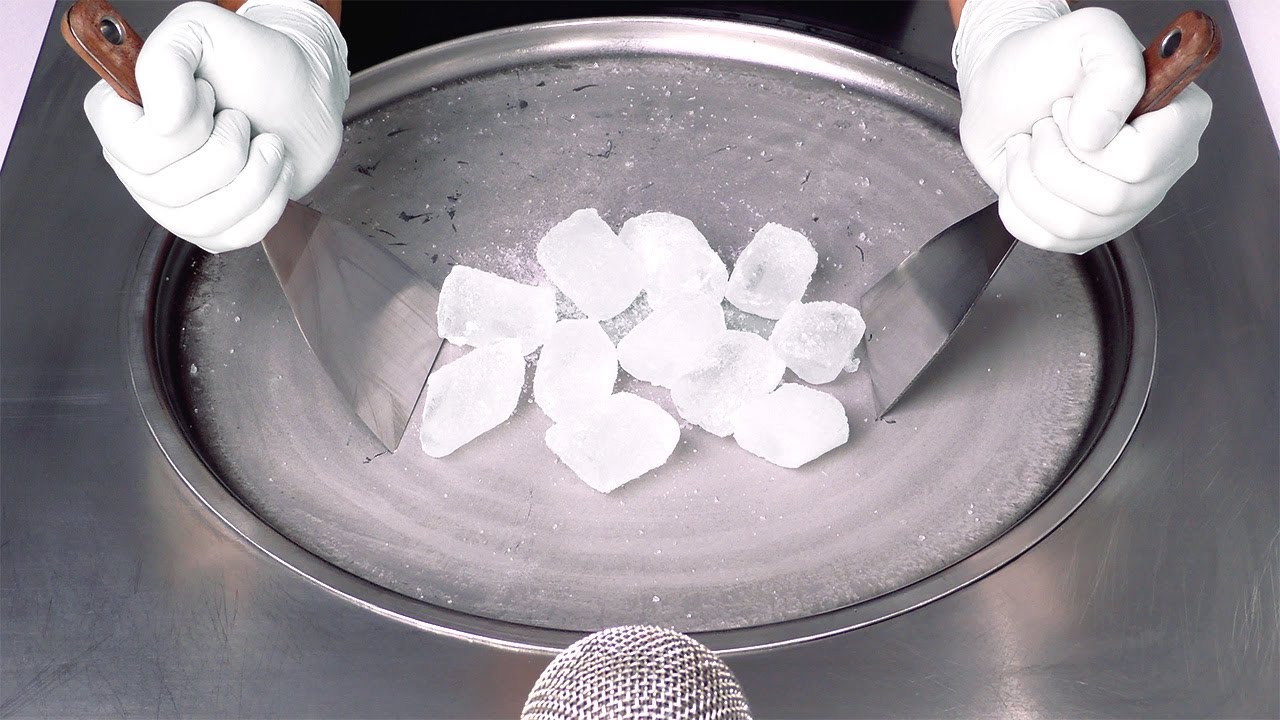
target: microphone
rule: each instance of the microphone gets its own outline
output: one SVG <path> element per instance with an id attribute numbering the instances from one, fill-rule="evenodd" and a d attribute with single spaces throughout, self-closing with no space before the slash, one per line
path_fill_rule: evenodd
<path id="1" fill-rule="evenodd" d="M 536 681 L 522 712 L 520 720 L 751 720 L 750 710 L 732 671 L 706 647 L 682 633 L 654 626 L 632 625 L 606 629 L 587 636 L 569 646 L 549 664 Z"/>

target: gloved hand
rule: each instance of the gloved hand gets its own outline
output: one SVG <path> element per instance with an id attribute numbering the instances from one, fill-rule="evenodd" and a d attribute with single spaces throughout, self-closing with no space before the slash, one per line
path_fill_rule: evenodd
<path id="1" fill-rule="evenodd" d="M 338 154 L 342 138 L 342 113 L 349 91 L 346 44 L 332 18 L 309 0 L 250 0 L 235 14 L 207 2 L 192 2 L 176 8 L 146 40 L 137 62 L 136 76 L 144 108 L 122 99 L 103 81 L 94 86 L 85 98 L 85 111 L 104 149 L 104 156 L 139 205 L 164 228 L 212 253 L 248 246 L 261 240 L 279 218 L 288 199 L 303 196 L 322 180 Z"/>
<path id="2" fill-rule="evenodd" d="M 1165 108 L 1124 123 L 1146 88 L 1142 46 L 1120 17 L 1109 10 L 1092 8 L 1069 12 L 1065 0 L 967 0 L 952 50 L 962 99 L 961 137 L 963 148 L 983 179 L 999 196 L 999 213 L 1008 230 L 1020 240 L 1047 250 L 1082 253 L 1127 231 L 1159 204 L 1167 191 L 1197 160 L 1198 141 L 1209 120 L 1212 104 L 1207 94 L 1193 83 Z"/>

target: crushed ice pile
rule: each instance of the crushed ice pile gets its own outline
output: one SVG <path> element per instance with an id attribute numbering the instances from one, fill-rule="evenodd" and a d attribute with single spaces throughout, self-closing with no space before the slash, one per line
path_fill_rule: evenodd
<path id="1" fill-rule="evenodd" d="M 428 380 L 421 429 L 422 449 L 433 457 L 443 457 L 512 417 L 525 384 L 525 356 L 541 347 L 533 379 L 533 400 L 554 423 L 544 436 L 547 447 L 587 485 L 604 494 L 666 463 L 680 440 L 680 423 L 658 404 L 629 392 L 614 393 L 619 367 L 636 379 L 669 389 L 674 407 L 684 420 L 722 438 L 732 435 L 742 449 L 784 468 L 797 468 L 848 442 L 849 428 L 843 405 L 830 393 L 782 380 L 788 368 L 803 382 L 822 385 L 857 367 L 854 351 L 866 331 L 858 310 L 839 302 L 802 302 L 818 262 L 817 251 L 803 234 L 772 222 L 759 229 L 730 271 L 692 221 L 667 212 L 651 212 L 628 219 L 617 235 L 594 209 L 582 209 L 555 226 L 541 239 L 535 255 L 551 285 L 531 286 L 466 266 L 454 266 L 441 288 L 438 317 L 441 338 L 476 349 L 434 372 Z M 632 307 L 642 293 L 650 312 L 615 345 L 600 324 Z M 769 337 L 726 328 L 724 300 L 740 311 L 778 321 Z M 587 319 L 556 319 L 557 288 Z"/>

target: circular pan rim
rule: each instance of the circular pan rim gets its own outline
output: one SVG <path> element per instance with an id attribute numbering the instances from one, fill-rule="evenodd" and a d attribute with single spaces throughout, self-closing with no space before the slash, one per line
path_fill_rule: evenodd
<path id="1" fill-rule="evenodd" d="M 1077 464 L 1047 497 L 1014 526 L 976 552 L 915 583 L 847 607 L 804 618 L 751 627 L 695 633 L 694 637 L 721 655 L 793 645 L 838 634 L 890 619 L 965 588 L 1013 561 L 1062 524 L 1094 491 L 1122 454 L 1144 410 L 1154 374 L 1157 332 L 1154 293 L 1138 243 L 1128 234 L 1085 256 L 1096 271 L 1094 280 L 1108 283 L 1129 340 L 1126 356 L 1118 359 L 1112 403 L 1095 414 L 1088 447 L 1081 450 Z M 156 341 L 161 309 L 185 266 L 194 250 L 159 227 L 145 241 L 129 284 L 133 292 L 123 322 L 127 328 L 129 369 L 134 391 L 148 427 L 170 465 L 198 500 L 245 540 L 302 577 L 362 608 L 408 625 L 453 638 L 513 650 L 554 653 L 582 637 L 582 632 L 543 628 L 485 618 L 428 604 L 391 591 L 339 568 L 291 541 L 242 504 L 206 464 L 177 418 L 163 350 Z M 402 56 L 354 76 L 346 120 L 441 81 L 416 69 L 426 58 L 444 73 L 476 42 L 496 43 L 500 47 L 498 63 L 527 64 L 555 56 L 555 42 L 527 48 L 529 33 L 557 38 L 607 23 L 621 23 L 628 33 L 664 32 L 704 34 L 729 29 L 735 33 L 749 32 L 757 42 L 780 44 L 783 52 L 770 59 L 779 67 L 821 74 L 856 56 L 858 63 L 880 64 L 919 79 L 927 86 L 926 97 L 916 98 L 940 123 L 954 126 L 959 104 L 952 90 L 920 73 L 859 50 L 785 31 L 724 21 L 683 18 L 612 18 L 541 23 L 470 36 Z M 597 54 L 612 54 L 603 42 Z M 674 43 L 663 50 L 679 55 Z"/>

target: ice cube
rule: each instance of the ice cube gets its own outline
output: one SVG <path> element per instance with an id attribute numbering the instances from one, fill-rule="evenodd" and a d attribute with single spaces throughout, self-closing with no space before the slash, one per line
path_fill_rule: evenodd
<path id="1" fill-rule="evenodd" d="M 535 256 L 549 279 L 588 317 L 595 320 L 606 320 L 625 310 L 643 289 L 643 270 L 638 256 L 618 239 L 607 223 L 602 220 L 595 209 L 582 209 L 550 229 L 539 243 Z"/>
<path id="2" fill-rule="evenodd" d="M 857 309 L 842 303 L 825 301 L 792 304 L 777 322 L 769 341 L 776 353 L 797 376 L 808 383 L 821 384 L 832 381 L 851 364 L 853 351 L 861 341 L 866 329 L 865 322 Z"/>
<path id="3" fill-rule="evenodd" d="M 730 330 L 723 333 L 703 355 L 695 367 L 672 385 L 672 397 L 678 411 L 683 418 L 723 438 L 733 433 L 733 416 L 751 398 L 767 394 L 779 385 L 785 370 L 785 364 L 774 353 L 767 340 L 754 333 Z"/>
<path id="4" fill-rule="evenodd" d="M 420 435 L 423 450 L 432 457 L 444 457 L 509 418 L 515 410 L 523 387 L 526 367 L 519 340 L 506 339 L 475 349 L 432 373 L 428 379 Z"/>
<path id="5" fill-rule="evenodd" d="M 665 212 L 650 212 L 631 218 L 624 223 L 619 233 L 619 239 L 639 255 L 645 275 L 645 292 L 650 307 L 658 308 L 684 295 L 696 294 L 713 296 L 718 300 L 723 298 L 728 280 L 728 272 L 724 264 L 692 221 L 681 216 Z"/>
<path id="6" fill-rule="evenodd" d="M 678 423 L 667 412 L 651 401 L 629 393 L 617 393 L 592 406 L 586 412 L 552 426 L 545 435 L 546 444 L 575 474 L 595 490 L 607 493 L 665 463 L 678 443 L 680 433 Z"/>
<path id="7" fill-rule="evenodd" d="M 846 414 L 839 400 L 828 393 L 792 383 L 785 383 L 772 392 L 749 400 L 734 418 L 734 437 L 740 447 L 776 465 L 787 468 L 797 468 L 847 442 L 849 430 Z"/>
<path id="8" fill-rule="evenodd" d="M 577 319 L 561 321 L 554 327 L 539 356 L 533 386 L 535 400 L 541 409 L 555 421 L 560 422 L 611 395 L 616 381 L 618 366 L 616 349 L 600 325 L 592 320 Z"/>
<path id="9" fill-rule="evenodd" d="M 617 345 L 620 366 L 635 378 L 668 388 L 678 379 L 689 371 L 707 349 L 725 330 L 724 314 L 719 301 L 711 297 L 694 295 L 681 298 L 653 312 L 628 333 Z"/>
<path id="10" fill-rule="evenodd" d="M 810 241 L 800 233 L 775 223 L 767 223 L 754 237 L 739 256 L 729 280 L 726 296 L 733 305 L 747 312 L 771 319 L 779 319 L 788 305 L 802 300 L 818 261 L 817 253 Z"/>
<path id="11" fill-rule="evenodd" d="M 441 287 L 437 311 L 438 332 L 442 338 L 459 345 L 482 346 L 503 339 L 513 338 L 519 340 L 521 352 L 528 355 L 545 341 L 556 321 L 555 292 L 550 286 L 535 287 L 470 267 L 459 265 L 452 268 Z"/>

